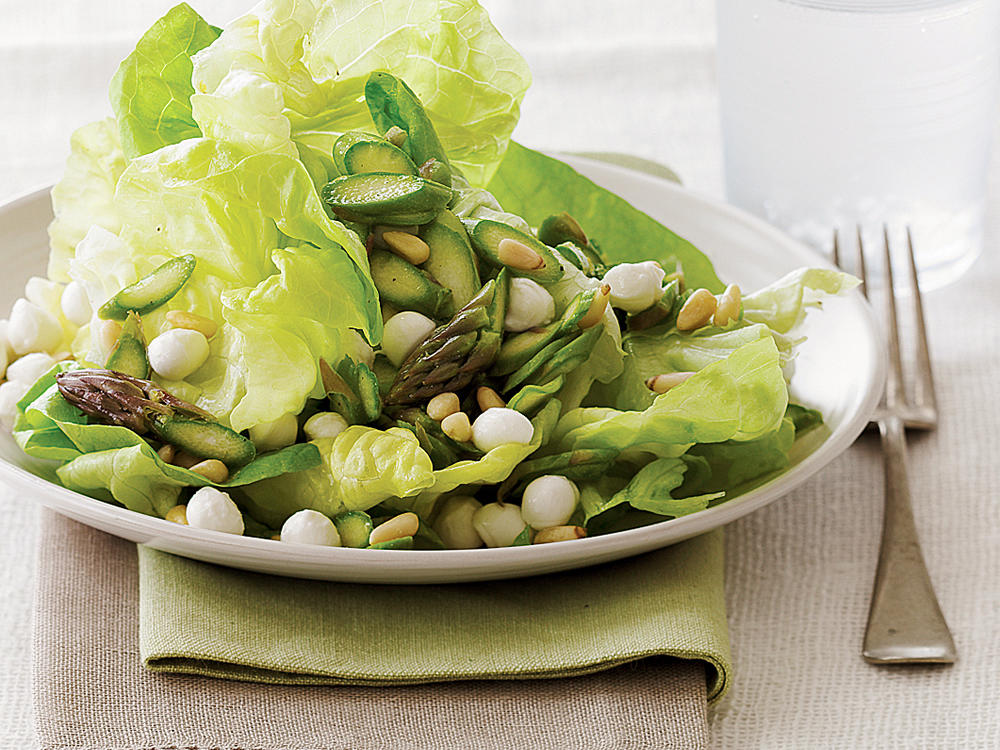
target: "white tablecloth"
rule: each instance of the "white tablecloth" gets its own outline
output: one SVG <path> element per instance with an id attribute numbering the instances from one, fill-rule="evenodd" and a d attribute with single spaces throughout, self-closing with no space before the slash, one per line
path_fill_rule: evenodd
<path id="1" fill-rule="evenodd" d="M 881 464 L 875 443 L 867 437 L 800 490 L 728 528 L 727 594 L 735 660 L 735 677 L 730 695 L 711 715 L 713 746 L 719 748 L 1000 748 L 1000 717 L 994 685 L 1000 662 L 1000 504 L 996 489 L 1000 460 L 995 437 L 1000 434 L 1000 323 L 1000 253 L 1000 205 L 991 210 L 986 256 L 965 279 L 926 298 L 944 418 L 938 432 L 912 440 L 911 451 L 916 513 L 929 566 L 960 652 L 960 663 L 948 668 L 875 668 L 858 656 L 880 531 Z M 714 22 L 711 4 L 703 0 L 535 2 L 486 0 L 497 26 L 528 60 L 536 80 L 524 103 L 517 138 L 530 146 L 550 149 L 630 152 L 672 165 L 694 191 L 722 197 L 721 157 L 714 69 Z M 0 201 L 58 178 L 74 127 L 108 113 L 107 81 L 136 38 L 173 0 L 100 0 L 52 3 L 0 0 Z M 1 495 L 0 506 L 0 748 L 34 747 L 29 700 L 30 627 L 37 512 L 29 498 Z M 225 22 L 246 6 L 241 0 L 193 3 L 211 22 Z M 1000 176 L 1000 156 L 993 161 L 994 183 Z"/>

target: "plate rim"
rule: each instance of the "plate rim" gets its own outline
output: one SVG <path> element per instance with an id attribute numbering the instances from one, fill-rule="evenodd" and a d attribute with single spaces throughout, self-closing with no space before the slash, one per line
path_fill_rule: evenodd
<path id="1" fill-rule="evenodd" d="M 867 356 L 871 363 L 864 397 L 855 413 L 798 463 L 743 495 L 696 513 L 634 529 L 571 541 L 572 547 L 556 544 L 465 550 L 365 550 L 284 544 L 281 556 L 274 556 L 276 540 L 231 535 L 179 525 L 94 499 L 54 483 L 0 457 L 0 482 L 16 491 L 21 486 L 35 491 L 44 505 L 87 524 L 108 531 L 99 521 L 143 537 L 148 547 L 246 570 L 264 570 L 239 560 L 223 560 L 227 550 L 257 559 L 264 556 L 277 564 L 279 574 L 293 577 L 377 583 L 417 584 L 509 578 L 585 567 L 667 546 L 723 526 L 790 493 L 851 445 L 865 428 L 881 396 L 887 364 L 874 311 L 856 289 L 849 293 L 866 325 Z M 815 267 L 834 268 L 827 258 L 759 218 L 725 202 L 666 179 L 600 159 L 578 154 L 557 154 L 560 159 L 595 183 L 593 172 L 609 172 L 631 181 L 650 184 L 683 196 L 745 226 L 749 230 L 808 258 Z M 0 213 L 8 213 L 48 198 L 52 185 L 33 188 L 0 203 Z M 343 569 L 357 564 L 356 571 L 366 571 L 368 575 L 349 575 Z M 206 543 L 212 546 L 209 554 L 196 549 Z M 401 569 L 411 575 L 395 577 Z M 191 548 L 180 552 L 178 546 Z"/>

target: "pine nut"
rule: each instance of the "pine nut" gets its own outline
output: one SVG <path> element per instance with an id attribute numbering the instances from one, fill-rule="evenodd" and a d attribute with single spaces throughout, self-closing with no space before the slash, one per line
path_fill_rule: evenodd
<path id="1" fill-rule="evenodd" d="M 603 284 L 595 295 L 587 311 L 577 324 L 580 329 L 587 329 L 592 327 L 602 320 L 610 298 L 611 288 L 609 284 Z"/>
<path id="2" fill-rule="evenodd" d="M 196 457 L 181 450 L 176 450 L 172 462 L 175 465 L 184 468 L 189 469 L 199 463 L 202 459 Z"/>
<path id="3" fill-rule="evenodd" d="M 499 395 L 496 391 L 491 388 L 484 386 L 480 386 L 477 390 L 476 396 L 479 407 L 481 411 L 485 411 L 490 408 L 506 408 L 506 403 Z"/>
<path id="4" fill-rule="evenodd" d="M 174 506 L 168 510 L 164 517 L 168 521 L 183 525 L 187 525 L 186 505 L 180 504 Z"/>
<path id="5" fill-rule="evenodd" d="M 229 471 L 224 463 L 216 459 L 206 459 L 190 467 L 190 470 L 201 475 L 213 483 L 218 484 L 225 482 L 229 477 Z"/>
<path id="6" fill-rule="evenodd" d="M 441 421 L 460 410 L 460 401 L 458 395 L 452 392 L 445 392 L 437 395 L 430 399 L 426 407 L 427 414 L 436 421 Z"/>
<path id="7" fill-rule="evenodd" d="M 218 332 L 218 324 L 212 319 L 191 312 L 174 310 L 167 312 L 165 317 L 168 323 L 174 328 L 180 328 L 198 331 L 204 335 L 206 339 L 210 339 Z"/>
<path id="8" fill-rule="evenodd" d="M 170 444 L 165 444 L 156 451 L 161 460 L 167 463 L 173 463 L 176 455 L 176 450 L 174 446 Z"/>
<path id="9" fill-rule="evenodd" d="M 719 299 L 718 305 L 712 321 L 715 326 L 725 326 L 731 321 L 738 319 L 740 313 L 741 303 L 741 291 L 738 285 L 733 284 L 729 284 Z"/>
<path id="10" fill-rule="evenodd" d="M 566 525 L 550 527 L 537 532 L 532 543 L 537 544 L 573 540 L 586 537 L 586 530 L 579 526 Z"/>
<path id="11" fill-rule="evenodd" d="M 678 330 L 683 331 L 693 330 L 708 324 L 716 310 L 719 301 L 708 289 L 700 288 L 693 293 L 684 304 L 678 314 L 676 326 Z"/>
<path id="12" fill-rule="evenodd" d="M 398 147 L 402 148 L 407 138 L 407 132 L 401 128 L 394 125 L 388 129 L 385 135 L 386 140 Z"/>
<path id="13" fill-rule="evenodd" d="M 441 422 L 442 431 L 449 437 L 461 443 L 469 442 L 473 436 L 472 426 L 466 413 L 459 411 L 444 418 Z"/>
<path id="14" fill-rule="evenodd" d="M 415 535 L 419 527 L 419 517 L 414 513 L 408 512 L 396 516 L 386 521 L 373 529 L 369 537 L 369 546 Z"/>
<path id="15" fill-rule="evenodd" d="M 429 259 L 430 249 L 426 242 L 415 235 L 400 231 L 385 231 L 383 235 L 383 240 L 390 250 L 400 257 L 414 265 L 420 265 Z"/>
<path id="16" fill-rule="evenodd" d="M 119 322 L 112 320 L 98 322 L 96 341 L 101 352 L 105 355 L 109 355 L 118 341 L 122 331 L 122 326 Z"/>
<path id="17" fill-rule="evenodd" d="M 692 372 L 675 372 L 673 373 L 666 373 L 651 377 L 646 380 L 646 386 L 651 390 L 658 394 L 664 393 L 683 382 L 696 373 Z"/>
<path id="18" fill-rule="evenodd" d="M 270 536 L 270 539 L 274 541 L 280 541 L 280 534 L 274 534 Z"/>
<path id="19" fill-rule="evenodd" d="M 415 225 L 378 225 L 373 225 L 371 232 L 375 245 L 383 248 L 388 246 L 384 240 L 384 234 L 388 232 L 400 232 L 412 235 L 417 235 L 419 231 L 419 226 Z"/>
<path id="20" fill-rule="evenodd" d="M 541 268 L 545 265 L 544 257 L 535 250 L 519 240 L 507 237 L 499 241 L 497 248 L 497 257 L 500 263 L 518 270 L 533 270 Z"/>

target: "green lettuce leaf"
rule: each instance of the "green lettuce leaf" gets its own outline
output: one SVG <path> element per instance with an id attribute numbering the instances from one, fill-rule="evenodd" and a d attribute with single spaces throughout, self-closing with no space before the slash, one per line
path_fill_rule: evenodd
<path id="1" fill-rule="evenodd" d="M 188 283 L 167 303 L 143 317 L 148 337 L 162 329 L 169 310 L 187 310 L 219 322 L 219 331 L 211 341 L 209 360 L 183 383 L 168 383 L 168 388 L 240 430 L 302 410 L 307 398 L 323 395 L 318 359 L 337 362 L 353 352 L 353 329 L 361 330 L 372 343 L 381 337 L 381 317 L 363 246 L 355 234 L 327 216 L 305 170 L 296 158 L 273 153 L 249 155 L 230 145 L 196 137 L 133 160 L 120 178 L 113 203 L 122 225 L 117 235 L 94 228 L 78 246 L 69 275 L 82 283 L 95 310 L 116 291 L 144 276 L 167 259 L 182 253 L 194 254 L 198 263 Z M 103 362 L 87 325 L 74 342 L 74 353 L 83 361 Z"/>
<path id="2" fill-rule="evenodd" d="M 683 485 L 687 464 L 682 458 L 670 457 L 657 459 L 645 465 L 629 480 L 627 485 L 605 500 L 599 493 L 590 493 L 582 497 L 585 522 L 589 523 L 597 517 L 625 503 L 633 509 L 671 518 L 679 517 L 703 510 L 718 493 L 693 496 L 673 497 L 672 493 Z"/>
<path id="3" fill-rule="evenodd" d="M 406 81 L 422 101 L 451 160 L 474 185 L 484 186 L 502 158 L 530 77 L 523 60 L 494 29 L 484 9 L 473 0 L 442 2 L 435 0 L 348 0 L 317 2 L 294 0 L 265 0 L 230 24 L 214 44 L 194 56 L 192 109 L 194 119 L 206 136 L 229 140 L 257 152 L 271 151 L 301 158 L 318 185 L 336 173 L 330 155 L 336 136 L 350 130 L 374 130 L 362 95 L 368 74 L 383 69 Z"/>
<path id="4" fill-rule="evenodd" d="M 727 440 L 753 440 L 779 427 L 787 405 L 787 389 L 780 366 L 780 355 L 773 341 L 768 338 L 746 344 L 721 361 L 708 366 L 678 386 L 659 396 L 644 411 L 622 411 L 599 407 L 578 408 L 561 417 L 553 439 L 555 446 L 562 451 L 586 448 L 607 448 L 622 451 L 645 451 L 661 457 L 678 456 L 694 443 L 712 443 Z"/>
<path id="5" fill-rule="evenodd" d="M 657 260 L 668 270 L 680 265 L 690 288 L 705 287 L 718 294 L 724 287 L 716 275 L 709 259 L 688 242 L 618 196 L 600 187 L 562 162 L 512 142 L 499 168 L 487 187 L 506 210 L 522 216 L 533 226 L 538 226 L 547 216 L 564 211 L 570 213 L 597 244 L 606 260 L 611 263 Z"/>
<path id="6" fill-rule="evenodd" d="M 230 476 L 226 482 L 214 483 L 198 473 L 164 462 L 148 442 L 131 430 L 119 426 L 89 423 L 87 418 L 61 396 L 55 383 L 56 373 L 77 367 L 72 363 L 65 362 L 59 364 L 35 383 L 18 404 L 18 416 L 14 429 L 14 438 L 28 456 L 66 462 L 55 471 L 64 486 L 103 500 L 113 500 L 136 512 L 161 516 L 176 503 L 182 488 L 212 485 L 224 488 L 232 488 L 289 472 L 300 472 L 320 464 L 319 452 L 310 444 L 293 445 L 278 451 L 262 454 Z"/>
<path id="7" fill-rule="evenodd" d="M 116 233 L 121 223 L 113 204 L 115 186 L 127 163 L 121 149 L 117 127 L 114 119 L 106 118 L 77 128 L 70 140 L 71 149 L 63 176 L 51 191 L 54 219 L 49 225 L 50 251 L 47 274 L 50 279 L 61 282 L 69 282 L 69 265 L 78 244 L 94 225 Z"/>
<path id="8" fill-rule="evenodd" d="M 194 89 L 191 79 L 193 67 L 191 56 L 213 42 L 219 36 L 219 30 L 210 25 L 184 2 L 171 9 L 144 34 L 133 51 L 121 64 L 111 81 L 110 92 L 111 105 L 117 119 L 124 155 L 129 159 L 154 151 L 163 146 L 200 136 L 201 132 L 193 118 L 190 99 Z"/>
<path id="9" fill-rule="evenodd" d="M 729 496 L 741 492 L 748 483 L 785 468 L 789 462 L 788 453 L 795 439 L 796 429 L 792 418 L 785 417 L 778 429 L 751 441 L 727 441 L 716 443 L 694 445 L 686 455 L 685 459 L 703 459 L 704 465 L 700 472 L 688 472 L 682 494 L 711 493 L 723 493 Z"/>
<path id="10" fill-rule="evenodd" d="M 415 434 L 399 427 L 384 430 L 355 425 L 345 430 L 336 437 L 312 441 L 322 457 L 321 463 L 305 471 L 265 480 L 244 487 L 241 493 L 241 502 L 252 518 L 277 529 L 290 514 L 306 508 L 316 510 L 331 517 L 347 510 L 367 510 L 392 497 L 404 498 L 416 495 L 434 483 L 433 465 L 430 458 L 420 447 Z"/>
<path id="11" fill-rule="evenodd" d="M 800 268 L 756 292 L 743 297 L 743 314 L 747 321 L 765 324 L 774 331 L 782 334 L 790 332 L 801 323 L 810 307 L 820 307 L 823 296 L 841 294 L 856 287 L 860 282 L 857 278 L 839 271 L 815 268 Z"/>

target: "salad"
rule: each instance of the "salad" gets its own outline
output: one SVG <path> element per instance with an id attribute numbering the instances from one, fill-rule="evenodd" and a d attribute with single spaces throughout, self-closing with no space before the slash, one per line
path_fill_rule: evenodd
<path id="1" fill-rule="evenodd" d="M 292 543 L 386 549 L 499 547 L 565 541 L 654 523 L 703 510 L 787 465 L 791 445 L 823 417 L 788 398 L 798 324 L 822 296 L 850 290 L 856 280 L 836 271 L 803 268 L 755 292 L 720 282 L 707 258 L 683 239 L 560 162 L 510 141 L 530 74 L 475 0 L 388 2 L 365 0 L 265 0 L 223 29 L 181 3 L 150 27 L 110 82 L 113 116 L 76 130 L 65 175 L 54 189 L 48 277 L 32 278 L 3 325 L 6 380 L 0 387 L 0 412 L 24 453 L 50 462 L 66 488 L 181 524 Z"/>

